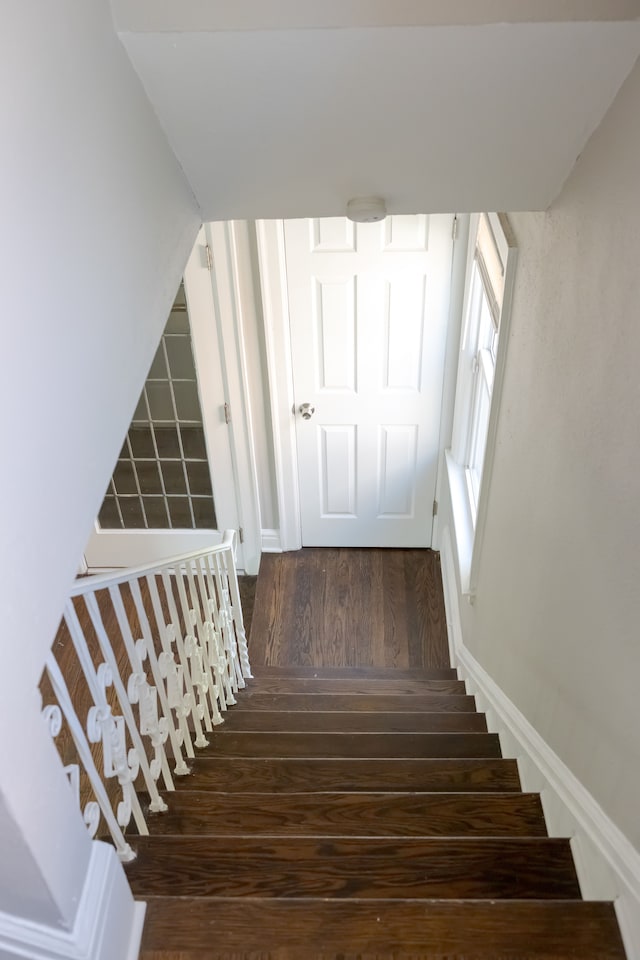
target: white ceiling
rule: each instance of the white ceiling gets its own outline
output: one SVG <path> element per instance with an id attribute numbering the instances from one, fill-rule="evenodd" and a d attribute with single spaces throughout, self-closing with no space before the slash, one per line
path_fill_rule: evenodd
<path id="1" fill-rule="evenodd" d="M 556 196 L 586 141 L 600 121 L 640 52 L 640 22 L 494 23 L 470 26 L 357 26 L 308 29 L 244 29 L 206 29 L 162 32 L 177 17 L 155 24 L 141 16 L 141 1 L 116 0 L 116 19 L 120 35 L 200 203 L 203 219 L 260 218 L 342 214 L 349 197 L 372 194 L 384 196 L 390 212 L 545 209 Z M 127 4 L 139 16 L 132 21 L 141 32 L 124 28 Z M 167 3 L 155 7 L 156 12 L 175 8 Z M 630 8 L 636 0 L 611 6 Z"/>

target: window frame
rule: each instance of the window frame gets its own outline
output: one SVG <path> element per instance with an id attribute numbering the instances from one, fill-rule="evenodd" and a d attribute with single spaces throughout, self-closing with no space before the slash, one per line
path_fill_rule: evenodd
<path id="1" fill-rule="evenodd" d="M 480 556 L 485 529 L 509 335 L 517 250 L 509 222 L 505 214 L 486 213 L 472 215 L 470 222 L 462 316 L 462 333 L 460 345 L 451 448 L 446 455 L 460 570 L 462 592 L 472 599 L 476 591 Z M 494 367 L 483 461 L 480 476 L 474 476 L 469 463 L 472 447 L 477 444 L 478 396 L 484 380 L 489 381 L 487 365 Z M 497 349 L 491 359 L 483 355 L 483 351 L 492 353 L 490 347 L 479 344 L 483 293 L 497 329 Z M 486 251 L 487 238 L 493 239 L 493 250 L 487 253 L 488 265 L 478 253 L 480 245 Z"/>

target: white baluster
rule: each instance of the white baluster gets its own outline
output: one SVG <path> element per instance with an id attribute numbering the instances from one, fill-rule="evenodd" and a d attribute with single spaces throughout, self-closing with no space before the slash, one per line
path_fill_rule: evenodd
<path id="1" fill-rule="evenodd" d="M 222 723 L 222 717 L 220 711 L 219 700 L 222 704 L 219 678 L 210 659 L 210 655 L 207 632 L 204 626 L 200 597 L 196 586 L 191 560 L 186 565 L 186 575 L 189 598 L 191 602 L 192 620 L 195 630 L 195 634 L 201 650 L 203 668 L 207 671 L 210 681 L 208 690 L 214 724 Z"/>
<path id="2" fill-rule="evenodd" d="M 120 707 L 126 723 L 132 743 L 137 753 L 138 761 L 150 798 L 150 809 L 155 812 L 164 811 L 168 808 L 159 795 L 156 783 L 157 779 L 148 763 L 145 750 L 131 706 L 133 702 L 129 696 L 130 686 L 125 687 L 119 672 L 118 663 L 104 625 L 95 593 L 87 593 L 84 599 L 103 656 L 110 669 Z M 128 623 L 119 591 L 116 598 L 110 590 L 109 596 L 114 609 L 130 664 L 133 668 L 132 657 L 136 656 Z M 137 665 L 139 669 L 139 685 L 147 680 L 138 658 Z"/>
<path id="3" fill-rule="evenodd" d="M 162 573 L 162 580 L 169 611 L 169 615 L 173 626 L 178 657 L 182 668 L 190 707 L 189 713 L 193 720 L 194 729 L 196 734 L 195 745 L 201 749 L 209 744 L 204 735 L 201 722 L 202 716 L 197 699 L 189 665 L 189 659 L 186 654 L 184 641 L 172 586 L 173 582 L 166 568 Z"/>
<path id="4" fill-rule="evenodd" d="M 133 580 L 130 584 L 130 588 L 145 645 L 152 674 L 159 698 L 163 715 L 168 725 L 168 735 L 175 761 L 174 774 L 181 776 L 186 775 L 191 771 L 184 760 L 181 749 L 182 736 L 175 726 L 172 712 L 167 698 L 164 680 L 159 666 L 149 622 L 142 598 L 138 580 Z"/>
<path id="5" fill-rule="evenodd" d="M 189 660 L 193 686 L 198 696 L 198 715 L 204 722 L 205 728 L 209 733 L 213 727 L 209 705 L 209 688 L 212 681 L 205 667 L 204 661 L 195 632 L 195 613 L 191 610 L 185 587 L 185 578 L 180 568 L 175 574 L 182 616 L 185 626 L 184 648 L 186 656 Z M 215 722 L 221 722 L 221 719 L 214 718 Z"/>
<path id="6" fill-rule="evenodd" d="M 222 554 L 227 575 L 231 597 L 233 622 L 234 621 L 241 666 L 242 674 L 245 679 L 250 679 L 252 676 L 248 652 L 248 647 L 243 618 L 235 561 L 232 546 Z"/>
<path id="7" fill-rule="evenodd" d="M 79 661 L 94 703 L 87 720 L 87 733 L 91 742 L 97 742 L 102 739 L 105 758 L 105 775 L 110 776 L 114 774 L 107 772 L 107 757 L 113 753 L 117 758 L 118 766 L 117 775 L 125 800 L 133 791 L 136 802 L 131 804 L 137 827 L 141 834 L 148 833 L 142 810 L 133 789 L 132 782 L 137 776 L 139 768 L 139 755 L 134 747 L 127 754 L 122 717 L 113 717 L 106 696 L 106 689 L 113 682 L 114 672 L 108 664 L 103 663 L 96 672 L 82 628 L 72 601 L 66 605 L 64 616 Z M 135 722 L 131 713 L 131 731 L 137 736 Z M 125 697 L 121 707 L 130 709 Z M 99 732 L 95 741 L 91 734 L 97 732 L 99 725 Z M 84 600 L 92 599 L 95 604 L 95 596 Z"/>
<path id="8" fill-rule="evenodd" d="M 154 749 L 154 758 L 149 766 L 152 778 L 156 782 L 162 774 L 166 789 L 175 790 L 168 764 L 164 745 L 168 739 L 169 729 L 166 719 L 159 717 L 157 688 L 148 684 L 143 664 L 147 656 L 146 642 L 140 638 L 135 644 L 130 659 L 132 670 L 127 687 L 127 692 L 130 703 L 138 705 L 140 732 L 143 736 L 148 736 Z M 154 798 L 153 793 L 149 809 L 154 812 L 167 810 L 167 804 L 158 795 Z"/>
<path id="9" fill-rule="evenodd" d="M 102 779 L 95 765 L 87 738 L 75 710 L 65 681 L 52 652 L 47 658 L 46 669 L 61 711 L 67 722 L 78 755 L 89 780 L 100 811 L 104 818 L 120 859 L 125 863 L 135 859 L 135 854 L 125 838 L 118 820 L 114 814 Z M 85 822 L 90 821 L 92 830 L 94 824 L 97 831 L 96 813 L 95 807 L 85 807 Z M 79 776 L 76 782 L 79 792 Z M 47 708 L 50 717 L 52 712 Z"/>
<path id="10" fill-rule="evenodd" d="M 188 757 L 193 759 L 194 753 L 190 730 L 187 721 L 191 708 L 191 699 L 185 688 L 184 669 L 177 663 L 174 653 L 174 646 L 177 634 L 173 625 L 168 626 L 165 622 L 155 575 L 148 575 L 146 580 L 163 651 L 159 658 L 159 663 L 162 675 L 167 680 L 167 696 L 169 704 L 176 714 L 183 743 Z"/>
<path id="11" fill-rule="evenodd" d="M 108 779 L 116 777 L 122 790 L 123 798 L 117 808 L 117 818 L 120 825 L 126 828 L 133 814 L 137 828 L 141 834 L 149 834 L 133 784 L 139 772 L 139 756 L 134 748 L 127 750 L 125 725 L 123 717 L 113 715 L 106 697 L 106 692 L 113 682 L 113 673 L 107 663 L 102 663 L 95 674 L 100 691 L 95 705 L 90 708 L 87 718 L 87 735 L 90 742 L 102 743 L 104 776 Z"/>
<path id="12" fill-rule="evenodd" d="M 231 611 L 230 600 L 228 585 L 222 554 L 215 554 L 209 558 L 213 569 L 219 601 L 220 610 L 219 615 L 220 630 L 222 634 L 227 654 L 230 674 L 235 690 L 245 685 L 239 661 L 237 644 Z"/>
<path id="13" fill-rule="evenodd" d="M 219 601 L 221 596 L 215 576 L 210 563 L 211 557 L 206 557 L 201 560 L 207 586 L 208 602 L 208 617 L 213 625 L 220 669 L 220 674 L 225 692 L 225 698 L 228 704 L 232 705 L 236 703 L 235 694 L 238 688 L 234 676 L 232 666 L 232 652 L 227 643 L 227 639 L 224 634 L 224 625 Z"/>

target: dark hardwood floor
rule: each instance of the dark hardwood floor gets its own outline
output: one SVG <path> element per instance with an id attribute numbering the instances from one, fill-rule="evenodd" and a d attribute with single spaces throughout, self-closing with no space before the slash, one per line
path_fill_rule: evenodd
<path id="1" fill-rule="evenodd" d="M 285 667 L 372 667 L 406 669 L 421 669 L 449 667 L 449 658 L 439 556 L 430 550 L 306 548 L 296 552 L 263 555 L 256 593 L 255 608 L 250 638 L 250 654 L 253 668 L 258 672 L 262 666 Z"/>

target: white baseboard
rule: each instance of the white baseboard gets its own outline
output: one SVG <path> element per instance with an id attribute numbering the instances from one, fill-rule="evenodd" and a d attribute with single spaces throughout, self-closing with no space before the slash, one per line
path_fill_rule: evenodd
<path id="1" fill-rule="evenodd" d="M 282 552 L 280 533 L 279 529 L 262 529 L 261 534 L 262 548 L 262 552 L 267 553 L 278 553 Z"/>
<path id="2" fill-rule="evenodd" d="M 469 651 L 464 644 L 454 557 L 449 529 L 444 528 L 440 548 L 447 623 L 452 662 L 466 681 L 469 692 L 475 695 L 478 708 L 486 712 L 489 731 L 499 733 L 504 756 L 517 759 L 523 789 L 540 793 L 550 836 L 569 836 L 582 894 L 586 900 L 613 900 L 628 960 L 640 960 L 640 854 L 568 768 Z"/>
<path id="3" fill-rule="evenodd" d="M 96 841 L 92 845 L 92 855 L 74 927 L 71 931 L 53 928 L 0 912 L 0 960 L 94 960 L 136 960 L 139 954 L 146 904 L 134 901 L 125 875 L 114 848 L 109 844 Z"/>

